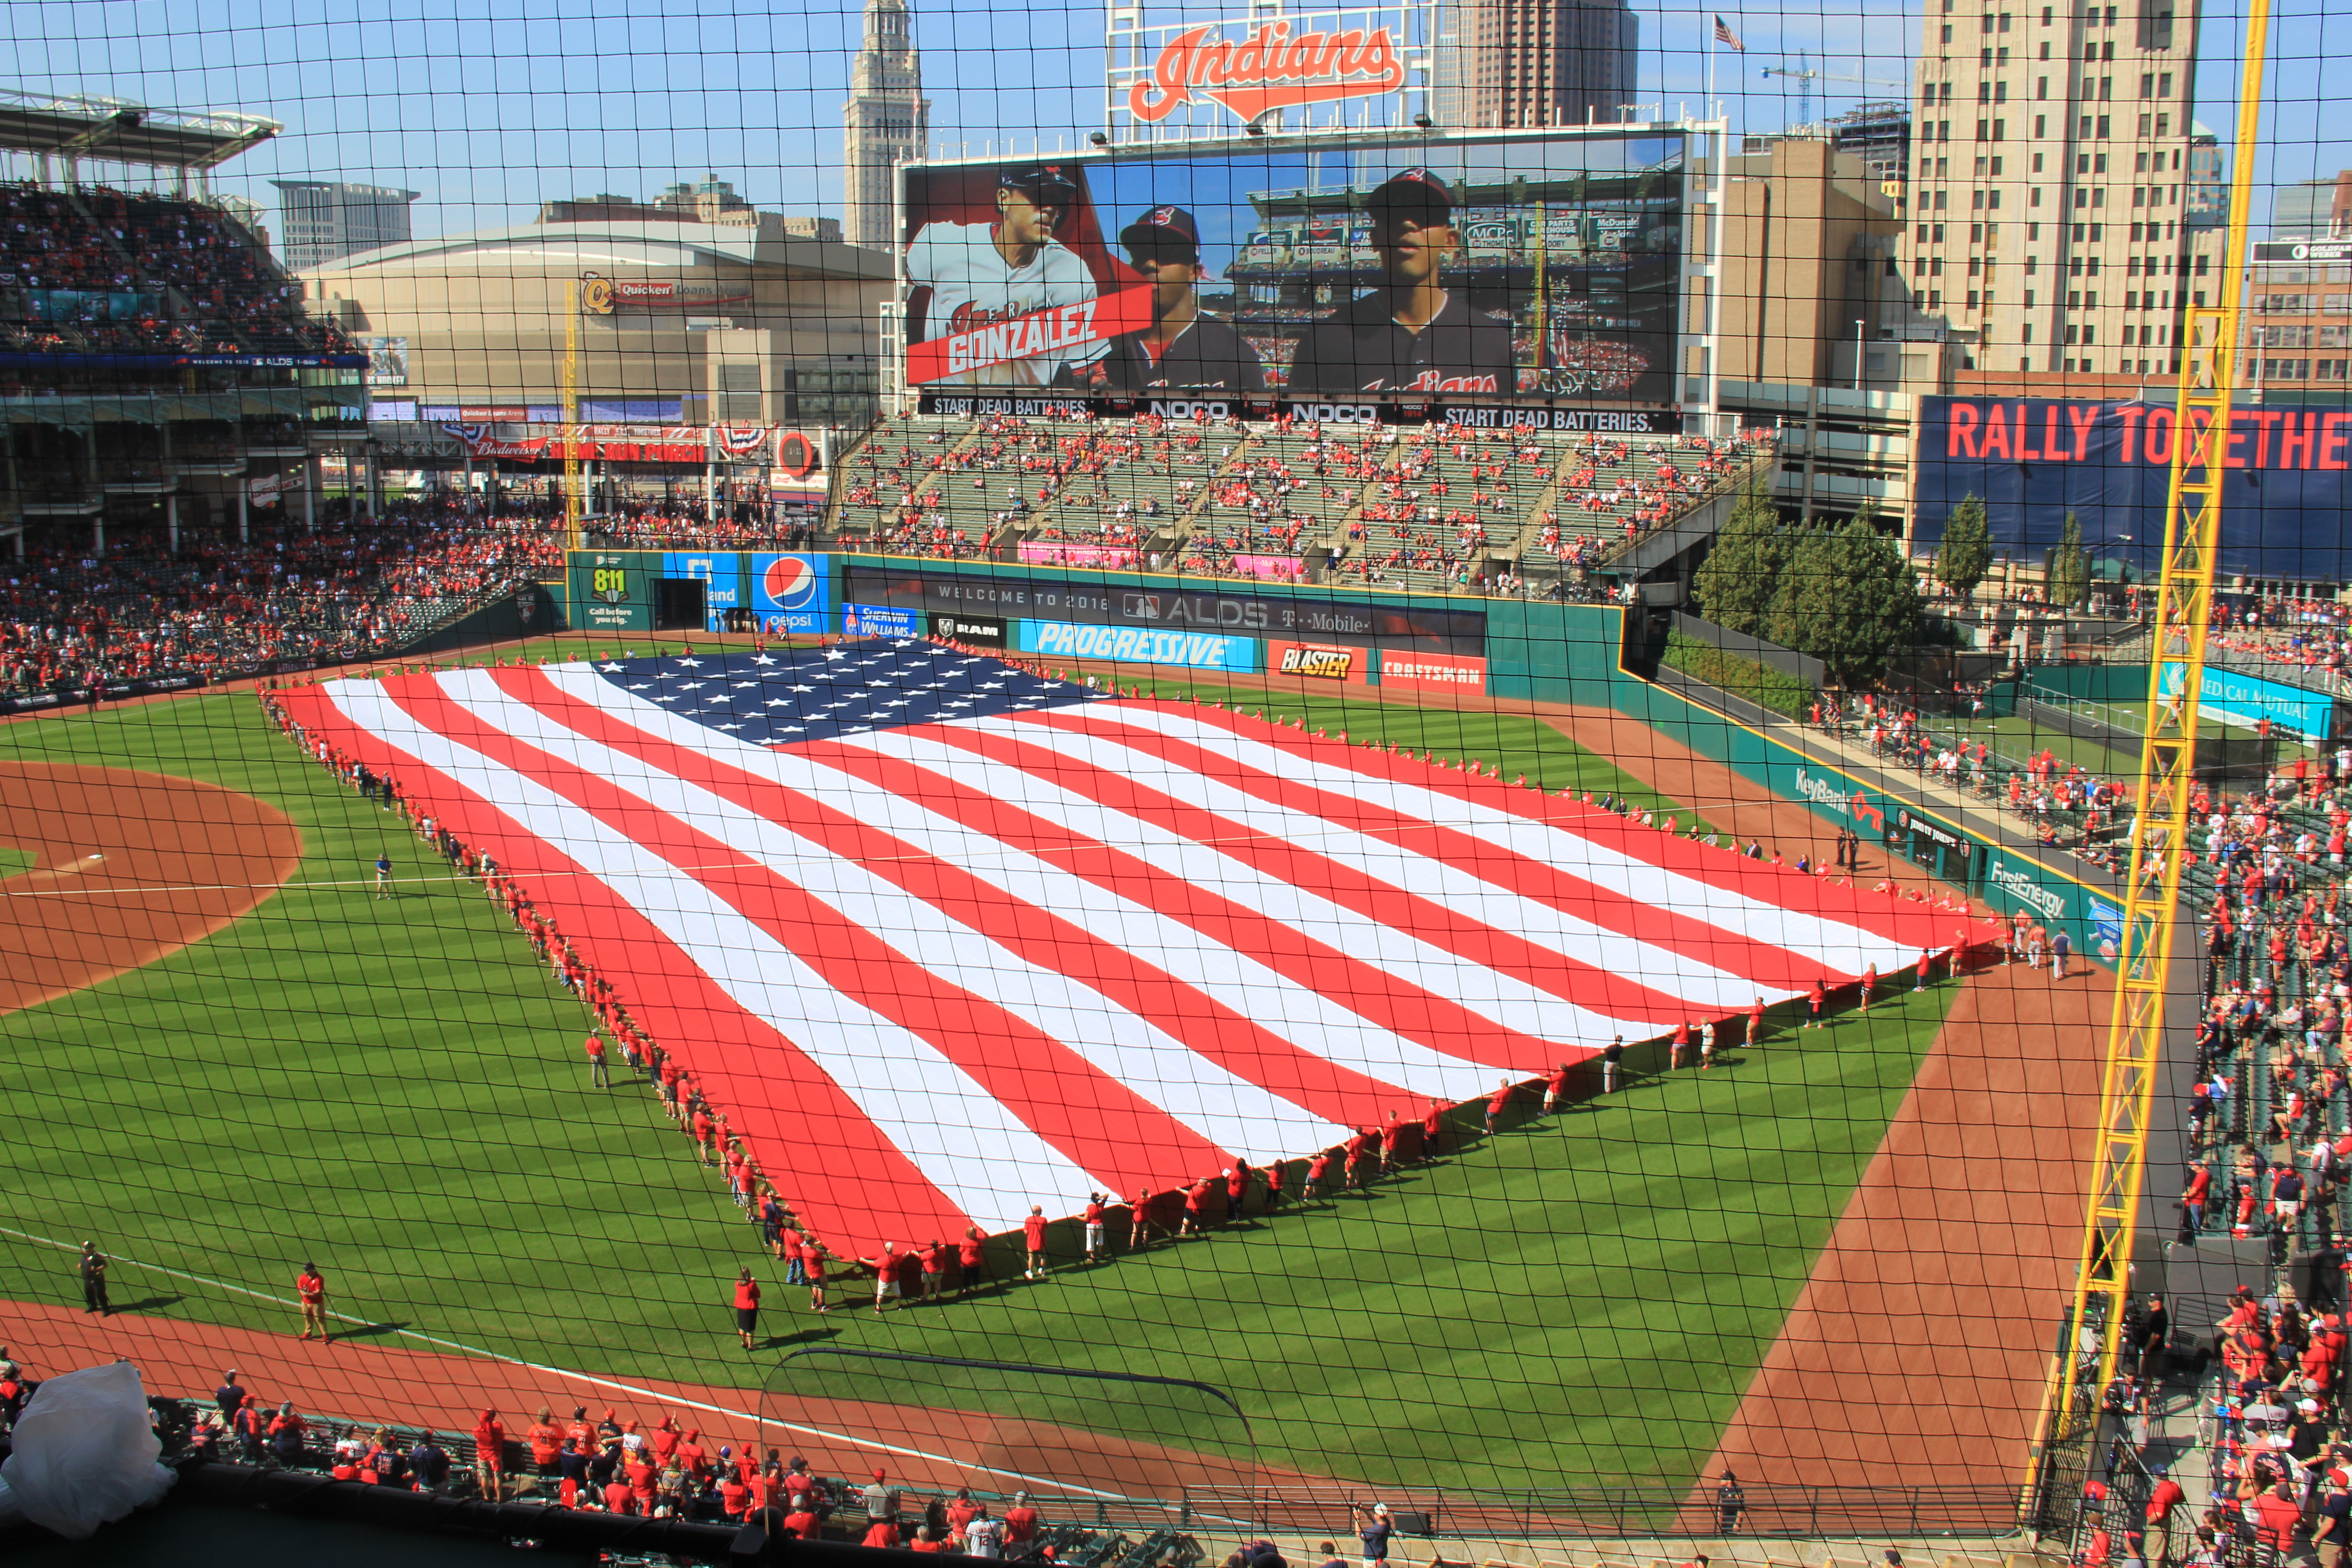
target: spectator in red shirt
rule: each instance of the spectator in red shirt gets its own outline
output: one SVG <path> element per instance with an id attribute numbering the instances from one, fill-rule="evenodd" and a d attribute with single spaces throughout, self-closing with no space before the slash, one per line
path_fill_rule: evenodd
<path id="1" fill-rule="evenodd" d="M 929 1245 L 919 1249 L 918 1254 L 921 1283 L 921 1300 L 929 1300 L 942 1293 L 945 1248 L 936 1237 Z"/>
<path id="2" fill-rule="evenodd" d="M 784 1530 L 804 1541 L 816 1541 L 819 1534 L 819 1520 L 814 1510 L 811 1492 L 806 1489 L 792 1493 L 792 1505 L 783 1521 Z"/>
<path id="3" fill-rule="evenodd" d="M 1748 1014 L 1748 1022 L 1745 1043 L 1751 1047 L 1760 1043 L 1764 1036 L 1764 1026 L 1766 1008 L 1763 998 L 1758 995 Z"/>
<path id="4" fill-rule="evenodd" d="M 592 1031 L 585 1038 L 583 1048 L 591 1068 L 592 1087 L 610 1088 L 606 1049 L 604 1040 Z"/>
<path id="5" fill-rule="evenodd" d="M 1245 1163 L 1238 1160 L 1225 1173 L 1226 1203 L 1226 1220 L 1228 1224 L 1236 1223 L 1243 1217 L 1244 1201 L 1249 1183 L 1250 1169 Z"/>
<path id="6" fill-rule="evenodd" d="M 308 1341 L 315 1331 L 322 1343 L 329 1342 L 325 1305 L 326 1287 L 323 1278 L 314 1262 L 306 1262 L 297 1282 L 303 1328 L 300 1339 Z"/>
<path id="7" fill-rule="evenodd" d="M 1327 1180 L 1331 1158 L 1330 1151 L 1318 1152 L 1309 1162 L 1303 1194 L 1303 1199 L 1310 1201 L 1325 1195 Z"/>
<path id="8" fill-rule="evenodd" d="M 750 1268 L 746 1268 L 740 1271 L 734 1289 L 734 1309 L 740 1346 L 747 1352 L 752 1350 L 760 1297 L 760 1289 Z"/>
<path id="9" fill-rule="evenodd" d="M 1569 1065 L 1563 1062 L 1558 1065 L 1548 1078 L 1543 1102 L 1543 1110 L 1546 1115 L 1554 1115 L 1566 1093 L 1570 1073 Z"/>
<path id="10" fill-rule="evenodd" d="M 1023 1491 L 1016 1493 L 1003 1521 L 1004 1539 L 1003 1543 L 1008 1559 L 1024 1555 L 1019 1549 L 1035 1538 L 1039 1523 L 1039 1513 L 1031 1504 L 1029 1493 Z"/>
<path id="11" fill-rule="evenodd" d="M 2301 1505 L 2294 1497 L 2292 1481 L 2283 1480 L 2263 1494 L 2252 1504 L 2257 1542 L 2271 1548 L 2283 1558 L 2290 1552 L 2302 1514 Z"/>
<path id="12" fill-rule="evenodd" d="M 552 1478 L 556 1475 L 562 1441 L 562 1432 L 552 1422 L 551 1409 L 543 1405 L 538 1412 L 534 1424 L 527 1429 L 525 1436 L 536 1473 L 542 1478 Z"/>
<path id="13" fill-rule="evenodd" d="M 1090 1262 L 1101 1261 L 1106 1249 L 1106 1237 L 1104 1195 L 1100 1193 L 1090 1193 L 1089 1200 L 1083 1215 L 1086 1258 Z"/>
<path id="14" fill-rule="evenodd" d="M 503 1501 L 503 1453 L 506 1436 L 504 1428 L 494 1409 L 485 1409 L 480 1414 L 472 1434 L 476 1447 L 476 1468 L 483 1497 L 489 1501 Z"/>
<path id="15" fill-rule="evenodd" d="M 1043 1214 L 1042 1205 L 1033 1205 L 1032 1213 L 1023 1221 L 1026 1256 L 1026 1279 L 1032 1281 L 1042 1279 L 1047 1269 L 1045 1254 L 1047 1225 Z"/>
<path id="16" fill-rule="evenodd" d="M 960 1292 L 967 1293 L 986 1282 L 984 1239 L 976 1227 L 968 1227 L 964 1237 L 958 1244 L 959 1286 Z"/>
<path id="17" fill-rule="evenodd" d="M 1433 1101 L 1423 1119 L 1423 1136 L 1420 1156 L 1424 1163 L 1436 1159 L 1439 1153 L 1439 1140 L 1444 1114 L 1451 1107 L 1450 1103 L 1443 1101 Z"/>
<path id="18" fill-rule="evenodd" d="M 859 1544 L 866 1547 L 895 1548 L 899 1544 L 897 1522 L 886 1518 L 871 1520 Z"/>
<path id="19" fill-rule="evenodd" d="M 1496 1132 L 1498 1119 L 1509 1104 L 1514 1091 L 1512 1083 L 1507 1079 L 1501 1081 L 1498 1089 L 1488 1100 L 1485 1114 L 1485 1131 L 1489 1138 Z"/>

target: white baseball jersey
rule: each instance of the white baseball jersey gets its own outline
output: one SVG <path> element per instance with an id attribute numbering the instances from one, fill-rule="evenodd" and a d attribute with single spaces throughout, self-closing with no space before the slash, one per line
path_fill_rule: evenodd
<path id="1" fill-rule="evenodd" d="M 933 223 L 920 230 L 907 253 L 909 286 L 932 289 L 923 325 L 927 342 L 1018 316 L 1088 300 L 1097 294 L 1094 279 L 1080 258 L 1062 245 L 1048 241 L 1024 268 L 1011 267 L 993 244 L 992 225 Z M 930 384 L 999 386 L 1043 386 L 1052 384 L 1062 368 L 1088 364 L 1108 351 L 1108 340 L 1097 340 L 1021 359 L 986 365 Z"/>

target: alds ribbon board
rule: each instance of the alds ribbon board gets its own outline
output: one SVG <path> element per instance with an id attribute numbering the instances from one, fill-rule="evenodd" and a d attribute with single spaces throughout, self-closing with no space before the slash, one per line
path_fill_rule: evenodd
<path id="1" fill-rule="evenodd" d="M 1645 428 L 1672 428 L 1683 227 L 1685 138 L 1645 129 L 1610 133 L 1442 141 L 1370 134 L 1204 153 L 1181 149 L 911 166 L 904 174 L 907 380 L 936 412 L 1014 412 L 1057 398 L 1108 412 L 1246 410 L 1266 418 L 1280 405 L 1320 423 L 1370 423 L 1482 409 L 1497 425 L 1527 415 L 1547 428 L 1602 428 L 1601 415 Z M 1203 37 L 1180 78 L 1196 91 L 1225 90 L 1201 59 Z M 1256 29 L 1300 42 L 1306 20 Z M 1234 69 L 1248 62 L 1240 45 L 1213 57 Z"/>

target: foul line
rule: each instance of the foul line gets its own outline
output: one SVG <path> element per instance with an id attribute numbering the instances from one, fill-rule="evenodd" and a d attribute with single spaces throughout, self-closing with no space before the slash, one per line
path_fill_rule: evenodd
<path id="1" fill-rule="evenodd" d="M 484 1350 L 413 1330 L 392 1327 L 393 1333 L 470 1356 L 696 1410 L 749 1420 L 759 1427 L 776 1427 L 793 1433 L 963 1469 L 971 1469 L 1062 1492 L 1084 1495 L 1103 1500 L 1165 1508 L 1161 1500 L 1141 1499 L 982 1464 L 971 1463 L 919 1449 L 769 1417 Z M 299 1305 L 290 1300 L 156 1264 L 110 1254 L 107 1260 L 280 1306 Z M 0 1233 L 59 1250 L 79 1253 L 79 1247 L 0 1225 Z M 327 1317 L 365 1328 L 387 1326 L 364 1319 L 329 1310 Z"/>

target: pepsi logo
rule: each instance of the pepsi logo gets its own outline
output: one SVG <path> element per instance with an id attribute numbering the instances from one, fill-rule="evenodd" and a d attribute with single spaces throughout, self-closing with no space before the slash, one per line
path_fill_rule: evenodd
<path id="1" fill-rule="evenodd" d="M 783 555 L 774 559 L 765 569 L 761 584 L 763 594 L 780 608 L 786 611 L 803 610 L 814 605 L 820 595 L 823 581 L 820 570 L 800 556 Z"/>

